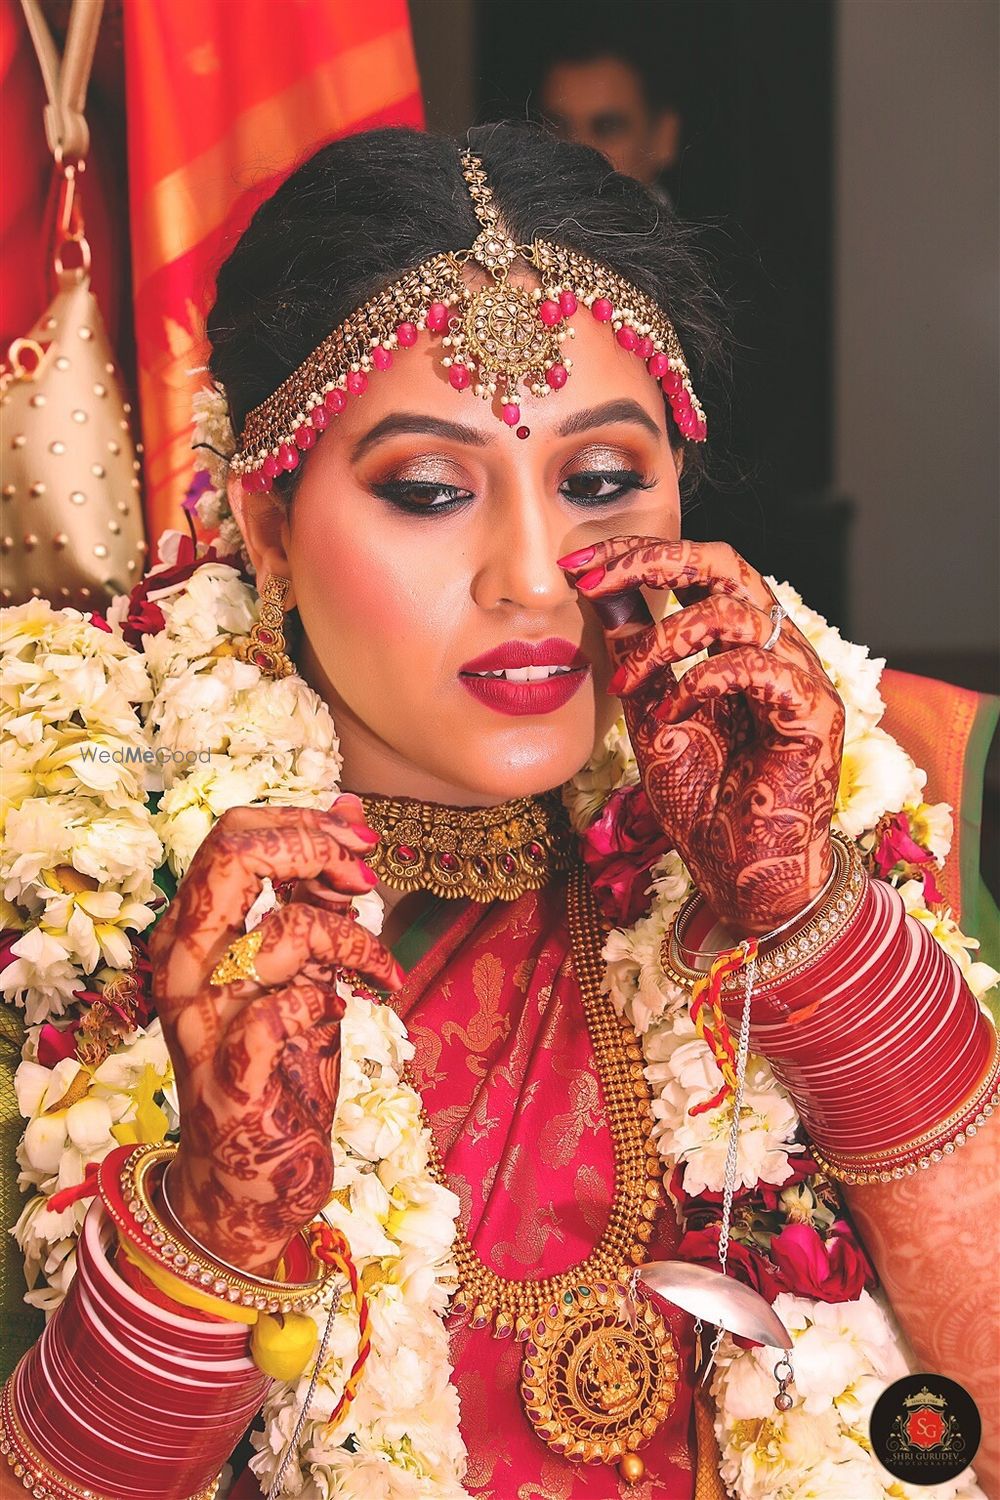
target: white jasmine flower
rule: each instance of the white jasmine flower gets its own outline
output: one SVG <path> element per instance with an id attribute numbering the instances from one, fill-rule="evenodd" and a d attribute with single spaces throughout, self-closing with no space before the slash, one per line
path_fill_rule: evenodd
<path id="1" fill-rule="evenodd" d="M 874 828 L 884 814 L 898 812 L 909 802 L 918 802 L 927 776 L 918 770 L 909 755 L 883 730 L 874 728 L 844 745 L 839 789 L 833 826 L 850 838 L 856 838 Z"/>
<path id="2" fill-rule="evenodd" d="M 899 886 L 898 891 L 908 914 L 927 928 L 959 967 L 966 982 L 978 1000 L 1000 980 L 1000 973 L 984 962 L 975 962 L 970 955 L 980 947 L 979 941 L 963 934 L 948 906 L 932 909 L 927 906 L 922 880 L 910 880 Z"/>

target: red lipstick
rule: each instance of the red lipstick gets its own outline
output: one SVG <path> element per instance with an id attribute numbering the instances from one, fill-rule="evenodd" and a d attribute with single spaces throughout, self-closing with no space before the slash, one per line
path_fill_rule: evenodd
<path id="1" fill-rule="evenodd" d="M 463 665 L 458 671 L 461 684 L 479 701 L 499 712 L 513 716 L 539 715 L 552 712 L 565 704 L 579 689 L 589 674 L 589 661 L 578 648 L 562 638 L 551 638 L 540 642 L 514 640 L 492 649 Z"/>

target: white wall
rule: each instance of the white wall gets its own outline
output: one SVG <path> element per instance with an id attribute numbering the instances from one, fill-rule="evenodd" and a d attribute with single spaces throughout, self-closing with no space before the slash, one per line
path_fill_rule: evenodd
<path id="1" fill-rule="evenodd" d="M 841 0 L 837 15 L 835 170 L 835 480 L 858 505 L 853 542 L 851 633 L 881 651 L 986 650 L 997 640 L 998 496 L 998 148 L 998 0 Z"/>

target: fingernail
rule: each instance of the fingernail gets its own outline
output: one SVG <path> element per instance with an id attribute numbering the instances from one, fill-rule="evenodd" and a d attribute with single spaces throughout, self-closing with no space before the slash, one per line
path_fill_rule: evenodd
<path id="1" fill-rule="evenodd" d="M 372 888 L 378 884 L 378 876 L 370 867 L 363 863 L 359 866 L 369 888 Z"/>
<path id="2" fill-rule="evenodd" d="M 578 588 L 585 589 L 593 588 L 602 581 L 606 573 L 606 568 L 602 566 L 587 572 L 575 581 Z"/>
<path id="3" fill-rule="evenodd" d="M 373 846 L 379 842 L 380 835 L 374 830 L 362 824 L 357 830 L 359 836 L 366 840 Z"/>
<path id="4" fill-rule="evenodd" d="M 596 546 L 589 546 L 567 554 L 557 560 L 557 565 L 563 568 L 573 569 L 584 565 L 592 559 L 596 551 Z"/>
<path id="5" fill-rule="evenodd" d="M 625 667 L 619 667 L 613 674 L 608 683 L 608 692 L 613 695 L 617 696 L 622 690 L 627 679 L 627 673 Z"/>

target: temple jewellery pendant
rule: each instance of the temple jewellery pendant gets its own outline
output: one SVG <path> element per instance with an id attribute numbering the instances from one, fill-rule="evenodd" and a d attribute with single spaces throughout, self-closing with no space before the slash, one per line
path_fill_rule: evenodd
<path id="1" fill-rule="evenodd" d="M 702 1384 L 709 1379 L 724 1333 L 728 1332 L 783 1351 L 773 1370 L 778 1389 L 773 1404 L 780 1413 L 789 1410 L 794 1401 L 787 1388 L 793 1379 L 791 1336 L 764 1296 L 728 1275 L 727 1263 L 738 1160 L 739 1127 L 749 1049 L 751 1003 L 756 975 L 756 955 L 759 944 L 744 941 L 734 953 L 717 955 L 708 980 L 709 984 L 717 969 L 740 953 L 744 976 L 744 997 L 737 1048 L 731 1119 L 724 1172 L 723 1197 L 718 1256 L 721 1274 L 703 1266 L 673 1260 L 652 1262 L 637 1269 L 636 1278 L 657 1295 L 695 1316 L 698 1339 L 706 1322 L 716 1327 L 702 1375 Z"/>

